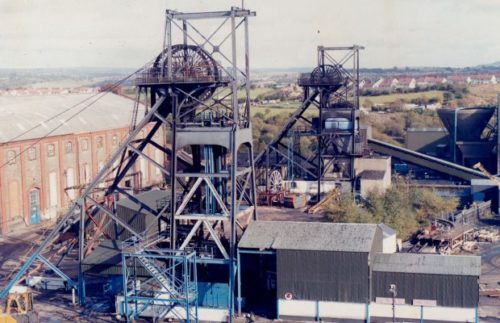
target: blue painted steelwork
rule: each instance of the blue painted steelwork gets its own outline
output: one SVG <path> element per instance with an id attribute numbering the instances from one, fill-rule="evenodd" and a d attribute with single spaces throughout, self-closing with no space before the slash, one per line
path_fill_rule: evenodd
<path id="1" fill-rule="evenodd" d="M 83 303 L 85 298 L 85 288 L 84 277 L 81 268 L 81 263 L 83 259 L 85 240 L 84 220 L 88 214 L 95 217 L 98 214 L 106 214 L 110 218 L 109 222 L 115 222 L 126 230 L 130 231 L 139 239 L 143 238 L 117 217 L 113 210 L 107 208 L 94 200 L 94 189 L 105 181 L 109 174 L 110 170 L 115 168 L 115 163 L 120 161 L 120 166 L 118 167 L 112 184 L 108 186 L 104 194 L 105 197 L 110 197 L 114 195 L 118 188 L 118 184 L 130 173 L 129 171 L 146 146 L 149 144 L 156 132 L 164 123 L 160 120 L 155 118 L 155 114 L 166 98 L 161 95 L 156 102 L 144 117 L 138 124 L 136 129 L 132 131 L 110 158 L 89 185 L 87 186 L 78 200 L 70 206 L 66 213 L 33 253 L 22 265 L 18 271 L 13 275 L 11 279 L 0 292 L 0 300 L 7 297 L 12 287 L 19 282 L 29 269 L 36 261 L 40 261 L 51 269 L 56 274 L 65 280 L 78 291 L 79 299 L 80 303 Z M 78 234 L 79 254 L 77 259 L 79 264 L 78 275 L 78 285 L 55 264 L 51 263 L 49 256 L 45 257 L 44 254 L 50 254 L 50 246 L 54 244 L 62 234 L 69 231 L 73 224 L 80 223 Z M 137 139 L 136 137 L 144 127 L 153 121 L 154 123 L 150 131 L 141 142 L 132 151 L 130 144 Z M 131 153 L 126 161 L 121 159 L 122 155 L 126 156 Z"/>
<path id="2" fill-rule="evenodd" d="M 121 312 L 127 319 L 128 320 L 129 315 L 128 310 L 128 306 L 125 304 L 128 304 L 128 300 L 127 281 L 128 281 L 127 274 L 127 270 L 125 254 L 123 252 L 122 254 L 122 276 L 124 293 L 123 298 L 124 296 L 124 300 L 121 307 Z"/>
<path id="3" fill-rule="evenodd" d="M 238 315 L 241 316 L 242 314 L 242 306 L 241 287 L 241 252 L 239 248 L 237 250 L 237 297 Z"/>
<path id="4" fill-rule="evenodd" d="M 52 270 L 59 276 L 69 283 L 70 286 L 74 288 L 77 288 L 77 283 L 76 283 L 59 269 L 44 257 L 42 255 L 38 255 L 37 258 L 46 265 Z"/>
<path id="5" fill-rule="evenodd" d="M 241 254 L 247 254 L 270 255 L 275 255 L 277 251 L 273 250 L 259 250 L 239 249 L 238 247 L 237 252 L 237 297 L 236 297 L 238 309 L 238 315 L 242 316 L 241 315 L 242 311 L 241 282 Z M 276 301 L 278 302 L 277 309 L 277 319 L 279 319 L 279 299 Z"/>
<path id="6" fill-rule="evenodd" d="M 199 306 L 203 307 L 218 308 L 226 308 L 229 306 L 228 299 L 229 295 L 230 297 L 229 284 L 227 283 L 203 282 L 198 282 L 198 302 Z"/>
<path id="7" fill-rule="evenodd" d="M 238 252 L 241 254 L 251 254 L 268 255 L 275 255 L 276 253 L 276 251 L 274 250 L 256 250 L 242 249 L 238 249 Z"/>
<path id="8" fill-rule="evenodd" d="M 315 305 L 316 311 L 316 322 L 320 322 L 320 314 L 319 305 L 319 301 L 317 300 Z"/>
<path id="9" fill-rule="evenodd" d="M 142 249 L 131 247 L 132 251 L 122 251 L 123 299 L 123 304 L 121 310 L 127 321 L 138 318 L 148 310 L 147 316 L 151 316 L 155 319 L 162 319 L 169 315 L 176 319 L 186 322 L 198 322 L 198 298 L 197 265 L 195 253 L 168 249 Z M 143 278 L 138 278 L 134 273 L 140 269 L 148 273 L 151 277 Z"/>

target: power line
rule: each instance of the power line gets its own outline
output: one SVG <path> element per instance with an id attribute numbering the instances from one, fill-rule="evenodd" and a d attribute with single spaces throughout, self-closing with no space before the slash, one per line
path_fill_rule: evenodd
<path id="1" fill-rule="evenodd" d="M 90 96 L 81 101 L 62 111 L 54 115 L 32 127 L 24 131 L 5 142 L 2 144 L 7 144 L 13 142 L 30 132 L 42 126 L 46 123 L 51 121 L 60 116 L 82 104 L 91 99 L 101 94 L 102 93 L 97 93 Z M 106 92 L 110 92 L 115 89 L 125 81 L 132 76 L 144 68 L 144 66 L 131 74 L 113 84 Z"/>
<path id="2" fill-rule="evenodd" d="M 97 93 L 83 100 L 59 113 L 36 125 L 16 136 L 11 139 L 3 144 L 7 144 L 12 142 L 46 123 L 51 121 L 56 118 L 66 113 L 89 100 L 98 96 L 98 98 L 87 105 L 68 118 L 61 122 L 61 123 L 41 137 L 37 138 L 33 143 L 13 156 L 7 159 L 7 161 L 0 165 L 0 169 L 4 167 L 14 160 L 39 143 L 44 139 L 48 137 L 67 122 L 71 120 L 78 115 L 87 109 L 103 97 L 111 92 L 130 78 L 143 70 L 157 58 L 154 58 L 148 62 L 140 68 L 125 77 L 114 83 L 111 87 L 107 88 L 105 92 Z"/>

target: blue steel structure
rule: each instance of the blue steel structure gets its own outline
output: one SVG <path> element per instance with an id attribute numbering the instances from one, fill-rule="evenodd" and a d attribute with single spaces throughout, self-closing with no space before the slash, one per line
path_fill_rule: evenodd
<path id="1" fill-rule="evenodd" d="M 85 257 L 92 252 L 96 242 L 102 238 L 107 227 L 115 225 L 127 231 L 139 241 L 147 239 L 144 232 L 138 232 L 130 225 L 121 219 L 117 214 L 114 202 L 122 197 L 129 198 L 135 203 L 147 210 L 153 215 L 159 218 L 170 208 L 168 204 L 160 210 L 153 210 L 130 192 L 131 187 L 126 187 L 126 179 L 134 170 L 135 163 L 139 157 L 150 159 L 145 153 L 145 149 L 151 146 L 159 149 L 166 154 L 166 149 L 154 141 L 153 137 L 165 122 L 157 116 L 161 104 L 165 101 L 165 97 L 160 97 L 153 106 L 149 107 L 147 112 L 125 139 L 92 181 L 84 190 L 79 198 L 71 205 L 66 213 L 31 255 L 13 275 L 0 293 L 0 299 L 4 299 L 14 285 L 45 266 L 52 273 L 45 273 L 58 276 L 66 282 L 69 288 L 75 289 L 78 293 L 80 305 L 85 303 L 85 277 L 83 271 L 82 263 Z M 149 133 L 142 137 L 139 132 L 149 123 L 153 124 Z M 163 166 L 152 160 L 152 164 L 167 175 L 169 171 Z M 66 240 L 67 233 L 75 232 L 77 237 Z M 78 251 L 76 255 L 70 252 L 73 245 L 78 245 Z"/>
<path id="2" fill-rule="evenodd" d="M 52 230 L 29 258 L 15 273 L 0 293 L 0 299 L 5 298 L 12 287 L 32 272 L 44 266 L 66 281 L 69 287 L 77 290 L 80 304 L 85 303 L 85 277 L 82 263 L 104 236 L 108 226 L 116 226 L 128 232 L 142 249 L 124 252 L 124 257 L 142 261 L 143 268 L 154 257 L 147 232 L 138 232 L 133 225 L 124 221 L 116 211 L 116 200 L 126 198 L 162 221 L 160 234 L 170 250 L 177 250 L 180 254 L 164 252 L 161 258 L 172 265 L 179 255 L 192 267 L 203 262 L 206 266 L 215 266 L 214 272 L 227 272 L 226 283 L 228 287 L 228 312 L 231 321 L 234 313 L 237 262 L 236 247 L 238 239 L 248 222 L 257 217 L 252 136 L 250 117 L 250 70 L 248 21 L 256 12 L 234 7 L 227 11 L 192 13 L 183 13 L 166 10 L 165 36 L 162 51 L 153 62 L 137 72 L 136 84 L 138 91 L 136 108 L 144 101 L 145 111 L 143 117 L 136 111 L 133 116 L 129 134 Z M 157 209 L 153 209 L 139 197 L 132 194 L 129 178 L 134 172 L 139 158 L 160 171 L 171 192 L 171 202 Z M 68 232 L 77 233 L 71 244 L 79 246 L 77 255 L 67 252 L 63 261 L 55 251 Z M 181 278 L 191 287 L 183 304 L 193 304 L 195 298 L 192 289 L 194 276 Z M 192 158 L 192 165 L 188 169 L 179 167 L 178 162 L 187 152 Z M 208 24 L 197 26 L 197 21 L 216 21 L 215 28 L 205 33 Z M 151 153 L 160 153 L 165 161 L 171 156 L 170 162 L 160 162 L 150 157 Z M 162 138 L 157 138 L 162 128 L 169 132 Z M 167 138 L 171 139 L 171 149 L 164 144 Z M 160 277 L 169 278 L 165 271 L 160 270 Z M 177 282 L 178 277 L 170 276 L 170 283 Z M 194 257 L 192 251 L 198 252 L 196 262 Z M 125 265 L 124 273 L 129 274 Z"/>
<path id="3" fill-rule="evenodd" d="M 143 249 L 131 246 L 129 251 L 122 251 L 123 298 L 121 304 L 120 313 L 126 318 L 127 322 L 138 318 L 142 315 L 148 316 L 155 321 L 167 318 L 188 322 L 198 322 L 198 299 L 196 254 L 192 252 L 154 248 Z"/>
<path id="4" fill-rule="evenodd" d="M 169 98 L 163 106 L 164 116 L 171 118 L 170 133 L 172 144 L 172 159 L 170 163 L 172 202 L 168 224 L 170 248 L 176 250 L 195 250 L 198 256 L 197 262 L 206 268 L 203 279 L 199 278 L 199 284 L 218 286 L 210 291 L 227 296 L 226 308 L 230 321 L 234 315 L 237 259 L 236 248 L 239 237 L 249 221 L 257 217 L 252 135 L 250 116 L 250 70 L 248 21 L 256 12 L 233 7 L 230 11 L 195 13 L 183 13 L 167 10 L 163 50 L 152 66 L 136 79 L 136 85 L 148 94 L 152 105 L 156 97 L 164 94 Z M 177 165 L 178 154 L 189 151 L 194 161 L 189 169 L 180 170 Z M 216 29 L 208 30 L 201 22 L 215 21 Z M 223 284 L 228 287 L 218 289 Z"/>

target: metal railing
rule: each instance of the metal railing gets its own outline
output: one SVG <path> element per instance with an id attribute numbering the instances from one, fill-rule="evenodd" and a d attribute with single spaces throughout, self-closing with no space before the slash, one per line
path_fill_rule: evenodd
<path id="1" fill-rule="evenodd" d="M 310 73 L 300 73 L 298 80 L 298 85 L 303 86 L 339 86 L 345 85 L 346 82 L 344 78 L 340 77 L 337 75 L 327 75 L 319 77 Z"/>
<path id="2" fill-rule="evenodd" d="M 173 73 L 170 78 L 166 70 L 162 72 L 159 68 L 150 68 L 145 71 L 141 73 L 137 74 L 135 81 L 135 85 L 160 84 L 165 84 L 182 83 L 186 84 L 197 83 L 227 83 L 233 80 L 227 76 L 215 75 L 211 75 L 201 71 L 193 70 L 188 70 L 183 72 L 179 72 Z"/>

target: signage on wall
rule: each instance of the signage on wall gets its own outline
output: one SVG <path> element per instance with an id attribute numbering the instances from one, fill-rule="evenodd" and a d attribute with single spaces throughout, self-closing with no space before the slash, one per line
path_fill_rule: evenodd
<path id="1" fill-rule="evenodd" d="M 413 305 L 416 306 L 423 306 L 432 307 L 437 306 L 437 304 L 436 300 L 418 299 L 413 299 Z"/>
<path id="2" fill-rule="evenodd" d="M 376 298 L 375 302 L 379 304 L 391 304 L 393 303 L 393 299 L 388 297 L 376 297 Z M 404 305 L 405 303 L 405 299 L 403 298 L 395 298 L 394 301 L 395 305 Z"/>
<path id="3" fill-rule="evenodd" d="M 293 294 L 289 292 L 286 292 L 284 295 L 285 300 L 292 300 L 293 298 Z"/>

